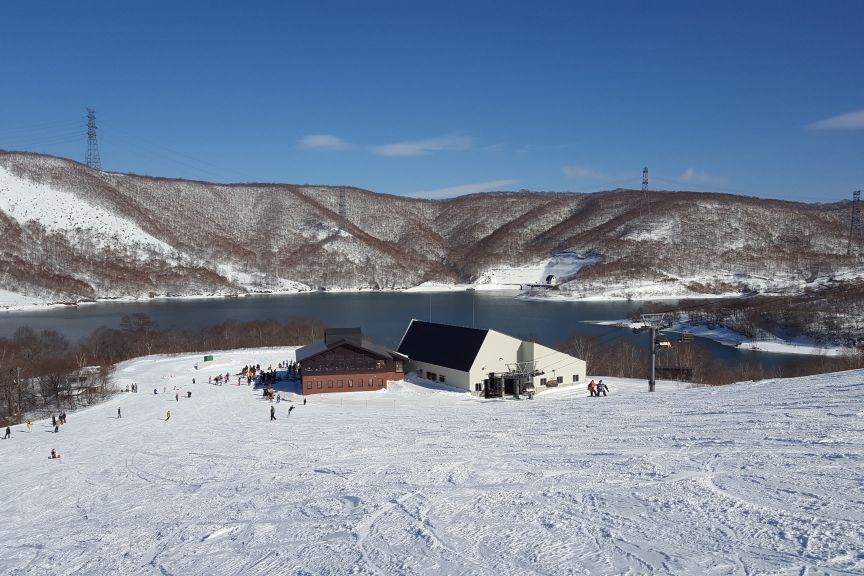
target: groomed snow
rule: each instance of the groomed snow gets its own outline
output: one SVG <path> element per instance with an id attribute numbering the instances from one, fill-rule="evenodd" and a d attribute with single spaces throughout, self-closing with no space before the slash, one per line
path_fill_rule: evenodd
<path id="1" fill-rule="evenodd" d="M 314 396 L 287 416 L 288 403 L 275 404 L 278 420 L 269 422 L 269 404 L 247 386 L 211 386 L 200 382 L 219 372 L 235 372 L 247 362 L 273 363 L 294 357 L 290 348 L 217 352 L 214 363 L 203 363 L 201 354 L 137 359 L 121 364 L 114 378 L 122 386 L 137 381 L 139 394 L 123 393 L 102 404 L 72 414 L 58 435 L 42 420 L 28 433 L 20 424 L 0 446 L 4 474 L 0 510 L 0 574 L 174 574 L 178 575 L 333 574 L 861 574 L 864 570 L 864 451 L 864 371 L 709 388 L 689 388 L 664 382 L 650 395 L 644 382 L 611 379 L 608 398 L 587 398 L 581 386 L 538 395 L 534 400 L 483 401 L 462 393 L 397 382 L 388 391 Z M 175 384 L 180 395 L 192 389 L 192 398 L 174 401 Z M 53 446 L 64 456 L 58 461 L 47 458 Z"/>

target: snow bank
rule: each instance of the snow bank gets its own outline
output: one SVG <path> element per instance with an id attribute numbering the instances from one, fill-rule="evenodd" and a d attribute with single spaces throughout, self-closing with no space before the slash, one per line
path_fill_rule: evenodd
<path id="1" fill-rule="evenodd" d="M 864 569 L 861 488 L 864 478 L 864 371 L 709 388 L 686 388 L 663 382 L 649 395 L 646 383 L 609 378 L 609 398 L 587 398 L 582 389 L 569 388 L 525 400 L 485 400 L 402 382 L 385 391 L 314 396 L 287 416 L 288 403 L 276 404 L 277 421 L 269 422 L 270 404 L 246 386 L 200 384 L 209 375 L 236 371 L 249 361 L 266 365 L 293 357 L 291 348 L 216 352 L 214 362 L 203 363 L 203 354 L 147 357 L 123 363 L 115 374 L 118 384 L 138 382 L 140 394 L 122 394 L 101 405 L 73 413 L 60 433 L 53 435 L 45 421 L 36 421 L 32 433 L 15 425 L 11 439 L 0 442 L 5 486 L 0 499 L 0 574 L 30 574 L 420 574 L 512 575 L 535 574 L 861 574 Z M 47 459 L 52 446 L 64 456 L 59 462 Z M 191 399 L 173 397 L 192 389 Z"/>

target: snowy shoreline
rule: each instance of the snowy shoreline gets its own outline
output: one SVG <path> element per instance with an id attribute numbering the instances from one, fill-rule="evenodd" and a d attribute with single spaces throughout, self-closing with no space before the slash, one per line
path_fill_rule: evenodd
<path id="1" fill-rule="evenodd" d="M 820 344 L 807 337 L 798 337 L 794 339 L 784 339 L 775 337 L 768 339 L 752 339 L 730 329 L 723 327 L 710 328 L 703 324 L 676 323 L 663 332 L 676 333 L 680 334 L 687 333 L 697 337 L 709 339 L 724 345 L 741 349 L 770 353 L 809 355 L 837 357 L 857 352 L 855 348 L 833 345 Z M 583 321 L 583 323 L 631 329 L 642 326 L 642 323 L 624 319 L 617 320 L 593 321 Z"/>

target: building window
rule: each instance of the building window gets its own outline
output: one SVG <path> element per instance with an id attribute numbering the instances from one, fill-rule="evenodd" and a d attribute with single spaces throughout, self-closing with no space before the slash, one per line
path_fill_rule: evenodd
<path id="1" fill-rule="evenodd" d="M 378 381 L 378 385 L 379 387 L 383 387 L 384 386 L 384 382 L 383 379 L 379 378 Z"/>
<path id="2" fill-rule="evenodd" d="M 337 385 L 339 389 L 340 388 L 343 388 L 343 381 L 341 380 L 339 380 Z M 350 384 L 350 379 L 349 382 Z"/>
<path id="3" fill-rule="evenodd" d="M 317 383 L 317 387 L 318 389 L 322 389 L 323 385 L 321 380 L 318 380 Z"/>
<path id="4" fill-rule="evenodd" d="M 558 376 L 557 379 L 557 383 L 561 384 L 562 382 L 563 384 L 563 376 Z"/>
<path id="5" fill-rule="evenodd" d="M 311 390 L 313 386 L 312 384 L 312 380 L 310 379 L 311 380 L 307 380 L 306 387 L 307 389 Z"/>
<path id="6" fill-rule="evenodd" d="M 444 375 L 439 375 L 439 382 L 441 383 L 445 383 L 446 381 L 446 379 Z"/>
<path id="7" fill-rule="evenodd" d="M 333 387 L 333 380 L 328 380 L 328 389 L 332 389 Z"/>
<path id="8" fill-rule="evenodd" d="M 435 373 L 427 371 L 426 378 L 427 376 L 427 379 L 433 382 L 437 380 L 437 376 Z"/>
<path id="9" fill-rule="evenodd" d="M 573 377 L 573 382 L 578 382 L 579 380 L 579 376 L 578 374 L 574 374 Z"/>
<path id="10" fill-rule="evenodd" d="M 349 379 L 348 382 L 349 387 L 353 387 L 353 379 Z M 341 380 L 340 383 L 341 385 Z"/>
<path id="11" fill-rule="evenodd" d="M 540 384 L 541 386 L 545 386 L 547 382 L 547 379 L 545 378 L 541 378 L 540 380 Z"/>
<path id="12" fill-rule="evenodd" d="M 357 382 L 357 387 L 362 388 L 363 386 L 363 381 L 362 379 L 358 379 Z"/>
<path id="13" fill-rule="evenodd" d="M 483 384 L 481 383 L 475 383 L 475 391 L 480 392 L 483 390 Z"/>
<path id="14" fill-rule="evenodd" d="M 396 367 L 395 371 L 398 373 L 399 372 L 403 372 L 403 364 L 401 361 L 397 361 L 396 363 Z"/>
<path id="15" fill-rule="evenodd" d="M 370 378 L 368 380 L 368 385 L 369 387 L 373 387 L 373 380 L 374 379 Z"/>

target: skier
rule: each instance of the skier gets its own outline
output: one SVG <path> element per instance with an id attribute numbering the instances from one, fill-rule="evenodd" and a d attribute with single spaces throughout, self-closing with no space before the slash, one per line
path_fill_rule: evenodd
<path id="1" fill-rule="evenodd" d="M 599 397 L 602 392 L 603 397 L 607 396 L 608 388 L 608 386 L 604 383 L 602 379 L 601 379 L 598 384 L 597 389 L 597 396 Z"/>
<path id="2" fill-rule="evenodd" d="M 303 405 L 306 405 L 307 401 L 308 400 L 304 397 L 303 401 Z"/>
<path id="3" fill-rule="evenodd" d="M 288 413 L 289 417 L 291 415 L 289 414 L 293 411 L 294 407 L 292 404 L 289 408 Z"/>
<path id="4" fill-rule="evenodd" d="M 26 426 L 28 430 L 29 431 L 27 432 L 32 431 L 32 425 L 33 427 L 32 421 L 28 420 L 26 424 Z"/>
<path id="5" fill-rule="evenodd" d="M 179 392 L 175 394 L 175 401 L 179 402 Z"/>
<path id="6" fill-rule="evenodd" d="M 171 411 L 169 409 L 166 413 L 166 417 L 165 421 L 167 421 L 169 420 L 171 415 Z"/>
<path id="7" fill-rule="evenodd" d="M 118 419 L 122 418 L 121 412 L 121 408 L 119 407 L 118 406 L 117 413 L 117 417 Z"/>
<path id="8" fill-rule="evenodd" d="M 597 386 L 594 380 L 592 379 L 588 385 L 587 390 L 588 388 L 589 396 L 594 397 L 596 394 L 596 386 Z"/>
<path id="9" fill-rule="evenodd" d="M 275 421 L 276 420 L 275 411 L 275 406 L 271 405 L 270 412 L 270 417 L 271 421 Z"/>
<path id="10" fill-rule="evenodd" d="M 7 439 L 11 437 L 11 428 L 8 426 L 7 425 L 5 432 L 4 440 L 5 439 Z"/>

